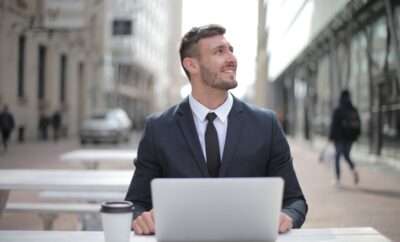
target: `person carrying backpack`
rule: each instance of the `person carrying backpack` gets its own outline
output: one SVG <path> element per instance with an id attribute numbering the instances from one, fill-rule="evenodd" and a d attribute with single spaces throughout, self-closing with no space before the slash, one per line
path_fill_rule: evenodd
<path id="1" fill-rule="evenodd" d="M 335 185 L 340 187 L 340 159 L 342 155 L 343 155 L 351 170 L 353 174 L 354 181 L 355 185 L 359 183 L 359 175 L 352 160 L 351 161 L 350 154 L 352 145 L 359 137 L 361 133 L 361 122 L 359 114 L 357 108 L 352 104 L 350 92 L 347 90 L 343 90 L 341 93 L 338 107 L 334 111 L 332 116 L 332 120 L 330 129 L 329 140 L 333 142 L 335 146 L 335 170 L 336 176 Z"/>

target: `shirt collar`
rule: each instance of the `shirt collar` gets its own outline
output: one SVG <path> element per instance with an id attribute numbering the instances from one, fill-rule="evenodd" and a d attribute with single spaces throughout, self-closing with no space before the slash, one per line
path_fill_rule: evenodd
<path id="1" fill-rule="evenodd" d="M 189 103 L 193 113 L 195 114 L 200 121 L 204 122 L 206 119 L 206 115 L 210 112 L 214 112 L 220 120 L 224 123 L 227 121 L 228 115 L 233 105 L 233 99 L 232 95 L 228 93 L 228 96 L 224 103 L 217 108 L 213 110 L 209 109 L 199 102 L 190 94 L 189 97 Z"/>

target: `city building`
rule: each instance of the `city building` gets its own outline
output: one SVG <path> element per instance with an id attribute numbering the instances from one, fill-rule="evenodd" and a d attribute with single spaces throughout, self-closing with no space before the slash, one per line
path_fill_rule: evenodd
<path id="1" fill-rule="evenodd" d="M 313 0 L 277 1 L 267 1 L 268 57 L 269 61 L 267 81 L 273 83 L 271 87 L 274 94 L 274 101 L 266 105 L 281 113 L 288 133 L 295 136 L 311 140 L 317 137 L 327 137 L 333 109 L 338 103 L 340 91 L 347 88 L 351 91 L 354 104 L 359 108 L 362 120 L 362 136 L 357 144 L 357 148 L 373 154 L 399 158 L 397 150 L 400 145 L 400 53 L 399 45 L 400 29 L 400 2 L 392 0 L 339 0 L 335 1 Z"/>
<path id="2" fill-rule="evenodd" d="M 257 35 L 257 39 L 256 62 L 256 68 L 255 73 L 256 73 L 254 86 L 253 101 L 256 105 L 260 106 L 265 107 L 267 103 L 267 98 L 271 97 L 267 94 L 268 90 L 267 85 L 270 83 L 265 80 L 268 75 L 268 71 L 267 48 L 268 34 L 267 30 L 266 25 L 267 3 L 262 0 L 258 0 L 258 12 Z"/>
<path id="3" fill-rule="evenodd" d="M 136 1 L 117 0 L 108 2 L 110 11 L 106 12 L 107 20 L 106 30 L 108 39 L 105 53 L 108 72 L 106 76 L 105 90 L 107 98 L 107 107 L 120 107 L 126 110 L 133 122 L 135 128 L 142 128 L 146 116 L 155 111 L 163 109 L 169 105 L 168 101 L 180 95 L 171 92 L 174 88 L 174 83 L 179 83 L 179 61 L 176 43 L 180 36 L 181 16 L 181 1 L 174 1 L 168 2 L 160 0 L 149 1 L 141 0 Z"/>
<path id="4" fill-rule="evenodd" d="M 117 107 L 123 108 L 129 115 L 133 122 L 135 128 L 142 128 L 146 116 L 155 111 L 161 110 L 180 99 L 179 91 L 184 79 L 181 73 L 178 51 L 178 46 L 181 33 L 181 18 L 182 4 L 181 0 L 169 2 L 158 0 L 151 1 L 139 0 L 135 1 L 121 0 L 30 0 L 0 0 L 0 106 L 7 104 L 15 116 L 17 129 L 12 138 L 21 140 L 43 138 L 52 135 L 51 118 L 56 111 L 60 111 L 62 118 L 62 130 L 64 135 L 77 136 L 82 121 L 94 113 Z"/>
<path id="5" fill-rule="evenodd" d="M 86 1 L 76 0 L 67 1 L 57 0 L 0 0 L 0 106 L 7 104 L 15 116 L 17 128 L 17 134 L 12 138 L 27 139 L 35 139 L 46 131 L 50 134 L 51 126 L 51 118 L 55 111 L 60 111 L 62 115 L 62 127 L 65 135 L 76 135 L 81 121 L 87 116 L 91 109 L 102 106 L 101 86 L 104 70 L 103 60 L 104 38 L 104 2 L 100 0 L 90 0 Z M 42 128 L 42 133 L 38 128 Z"/>

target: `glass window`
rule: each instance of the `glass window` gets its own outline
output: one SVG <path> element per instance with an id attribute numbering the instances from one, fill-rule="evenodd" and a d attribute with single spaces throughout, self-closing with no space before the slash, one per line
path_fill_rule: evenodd
<path id="1" fill-rule="evenodd" d="M 24 79 L 25 71 L 25 56 L 26 42 L 26 38 L 24 35 L 20 35 L 22 36 L 19 36 L 18 47 L 18 68 L 17 79 L 18 77 L 17 84 L 18 84 L 17 91 L 17 95 L 20 99 L 21 98 L 25 97 L 25 77 Z"/>
<path id="2" fill-rule="evenodd" d="M 389 65 L 390 69 L 391 69 L 395 70 L 396 66 L 396 62 L 397 63 L 395 58 L 397 58 L 395 50 L 395 46 L 392 42 L 391 47 L 391 48 L 389 56 Z M 396 8 L 394 12 L 395 14 L 395 21 L 397 21 L 397 35 L 400 39 L 400 6 L 399 6 L 397 7 Z M 400 41 L 399 38 L 398 41 Z M 400 43 L 399 44 L 400 46 Z"/>
<path id="3" fill-rule="evenodd" d="M 352 97 L 354 104 L 358 107 L 361 112 L 368 112 L 370 103 L 369 100 L 369 89 L 368 66 L 367 56 L 366 49 L 365 38 L 364 34 L 360 33 L 353 37 L 351 44 L 351 56 L 350 67 L 351 65 L 350 75 L 349 88 L 352 92 Z"/>
<path id="4" fill-rule="evenodd" d="M 45 76 L 46 70 L 46 54 L 47 50 L 45 46 L 41 45 L 39 45 L 38 50 L 38 86 L 37 93 L 38 99 L 42 100 L 45 98 L 46 92 L 45 94 L 46 89 L 46 85 L 45 87 L 46 82 L 45 77 L 46 79 L 46 74 Z"/>
<path id="5" fill-rule="evenodd" d="M 397 18 L 397 22 L 398 26 L 397 26 L 399 29 L 400 25 L 399 27 L 400 23 L 400 6 L 397 6 L 395 12 L 395 14 Z"/>
<path id="6" fill-rule="evenodd" d="M 315 111 L 315 117 L 312 121 L 313 129 L 319 134 L 323 135 L 327 135 L 329 129 L 331 116 L 330 101 L 331 100 L 330 95 L 331 95 L 330 90 L 330 84 L 329 63 L 329 59 L 328 55 L 326 55 L 320 59 L 318 67 L 318 71 L 316 80 Z"/>
<path id="7" fill-rule="evenodd" d="M 377 108 L 381 117 L 380 127 L 382 140 L 382 154 L 386 156 L 399 157 L 398 148 L 400 145 L 400 89 L 398 77 L 396 73 L 396 59 L 395 46 L 391 38 L 390 43 L 390 48 L 386 47 L 388 42 L 386 38 L 388 37 L 386 19 L 382 17 L 374 24 L 373 47 L 373 52 L 374 62 L 376 66 L 372 69 L 377 77 L 376 81 L 380 81 L 379 88 L 379 94 L 380 105 L 376 105 Z M 395 21 L 400 22 L 400 7 L 397 7 L 395 13 Z M 389 68 L 385 69 L 385 62 L 386 60 Z"/>
<path id="8" fill-rule="evenodd" d="M 128 36 L 132 34 L 132 21 L 128 19 L 115 19 L 117 20 L 113 20 L 113 24 L 112 28 L 113 36 L 119 36 L 123 35 L 124 36 Z"/>
<path id="9" fill-rule="evenodd" d="M 386 60 L 388 65 L 389 69 L 394 70 L 396 63 L 396 59 L 395 46 L 392 39 L 386 39 L 391 36 L 388 35 L 389 27 L 388 29 L 387 21 L 386 17 L 382 17 L 372 25 L 372 29 L 373 33 L 372 38 L 372 50 L 373 66 L 372 70 L 374 75 L 378 75 L 383 72 Z M 400 10 L 395 11 L 398 13 Z M 387 44 L 390 44 L 388 48 Z"/>
<path id="10" fill-rule="evenodd" d="M 67 56 L 64 54 L 62 54 L 60 58 L 60 90 L 60 97 L 59 95 L 60 101 L 61 103 L 65 103 L 66 99 L 66 90 L 67 70 Z"/>
<path id="11" fill-rule="evenodd" d="M 352 94 L 352 100 L 354 104 L 359 110 L 362 123 L 362 132 L 360 142 L 363 143 L 367 143 L 370 131 L 369 127 L 370 117 L 371 119 L 370 110 L 370 98 L 371 100 L 370 92 L 368 72 L 368 64 L 366 48 L 367 48 L 366 36 L 362 31 L 354 35 L 351 41 L 351 46 L 349 51 L 350 59 L 350 70 L 348 87 Z"/>
<path id="12" fill-rule="evenodd" d="M 338 93 L 343 89 L 348 87 L 349 79 L 350 64 L 349 63 L 349 51 L 348 46 L 347 46 L 343 43 L 342 43 L 338 46 L 337 51 L 337 72 L 339 79 L 338 85 L 336 90 L 338 90 L 337 94 Z"/>

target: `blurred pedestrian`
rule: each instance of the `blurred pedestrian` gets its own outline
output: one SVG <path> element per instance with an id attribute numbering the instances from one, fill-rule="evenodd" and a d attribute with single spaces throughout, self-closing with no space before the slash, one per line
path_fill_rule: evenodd
<path id="1" fill-rule="evenodd" d="M 0 114 L 0 128 L 2 137 L 2 141 L 5 152 L 6 151 L 8 147 L 8 142 L 12 132 L 15 127 L 15 122 L 14 118 L 12 114 L 9 110 L 7 105 L 4 105 L 2 112 Z"/>
<path id="2" fill-rule="evenodd" d="M 54 141 L 58 141 L 58 140 L 60 136 L 61 127 L 62 121 L 62 117 L 60 111 L 56 110 L 53 115 L 52 118 L 51 122 L 53 129 L 53 135 Z"/>
<path id="3" fill-rule="evenodd" d="M 49 117 L 47 117 L 47 115 L 43 113 L 41 113 L 39 119 L 38 129 L 39 131 L 39 139 L 42 140 L 47 140 L 48 138 L 48 133 Z"/>
<path id="4" fill-rule="evenodd" d="M 355 167 L 354 163 L 350 157 L 351 148 L 353 143 L 358 139 L 361 133 L 361 122 L 357 108 L 352 104 L 350 92 L 347 90 L 341 91 L 341 93 L 338 107 L 334 110 L 331 123 L 329 139 L 334 143 L 335 147 L 335 170 L 336 176 L 335 185 L 338 186 L 340 185 L 340 159 L 342 155 L 343 155 L 351 170 L 353 174 L 354 183 L 358 185 L 359 179 L 359 175 Z"/>

